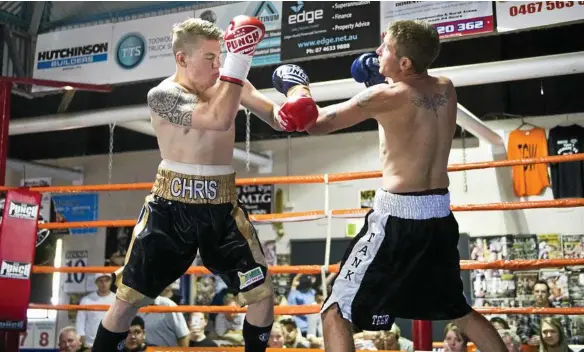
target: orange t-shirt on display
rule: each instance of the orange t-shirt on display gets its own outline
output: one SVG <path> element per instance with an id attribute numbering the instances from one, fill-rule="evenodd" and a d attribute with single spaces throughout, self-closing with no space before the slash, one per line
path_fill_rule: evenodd
<path id="1" fill-rule="evenodd" d="M 508 139 L 508 148 L 507 156 L 508 160 L 535 158 L 548 156 L 546 133 L 544 129 L 537 127 L 528 130 L 523 130 L 517 129 L 511 132 Z M 515 195 L 520 197 L 525 196 L 540 195 L 545 188 L 550 186 L 547 163 L 538 164 L 518 165 L 512 167 L 513 187 Z"/>

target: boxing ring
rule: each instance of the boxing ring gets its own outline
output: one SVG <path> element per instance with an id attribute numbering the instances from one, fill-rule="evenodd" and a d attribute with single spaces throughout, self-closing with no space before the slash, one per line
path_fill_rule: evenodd
<path id="1" fill-rule="evenodd" d="M 331 225 L 336 219 L 363 218 L 369 209 L 334 209 L 330 203 L 329 188 L 332 183 L 348 182 L 357 180 L 381 178 L 381 171 L 371 171 L 299 176 L 240 178 L 236 180 L 236 185 L 281 184 L 323 184 L 324 199 L 322 208 L 309 211 L 256 215 L 250 215 L 250 220 L 256 224 L 310 221 L 327 219 L 324 265 L 272 266 L 268 270 L 273 274 L 319 274 L 324 277 L 327 273 L 339 272 L 339 265 L 330 265 L 330 251 L 332 235 Z M 76 83 L 0 77 L 0 96 L 2 103 L 2 109 L 0 113 L 0 182 L 4 184 L 5 179 L 11 87 L 15 83 L 105 92 L 111 91 L 111 87 Z M 584 199 L 561 199 L 555 200 L 508 202 L 479 204 L 452 205 L 452 212 L 478 211 L 500 211 L 545 208 L 564 208 L 584 206 Z M 515 271 L 580 265 L 584 265 L 584 259 L 550 259 L 546 260 L 514 260 L 485 262 L 473 261 L 461 261 L 461 270 L 492 269 L 506 269 Z M 448 171 L 453 172 L 534 164 L 584 161 L 584 154 L 571 155 L 515 160 L 489 161 L 449 165 Z M 26 188 L 33 192 L 67 193 L 129 191 L 150 191 L 152 183 L 142 183 L 39 187 Z M 482 314 L 511 314 L 584 315 L 584 308 L 490 308 L 474 308 Z M 126 220 L 106 220 L 82 222 L 48 223 L 38 223 L 38 229 L 58 229 L 112 227 L 130 227 L 136 224 L 135 218 Z M 174 307 L 150 306 L 144 307 L 139 311 L 155 313 L 178 312 L 184 313 L 195 312 L 217 313 L 236 312 L 246 312 L 245 308 L 221 306 L 206 306 L 185 305 Z M 432 351 L 432 324 L 427 321 L 413 321 L 413 339 L 415 351 Z M 37 274 L 70 273 L 91 273 L 114 272 L 119 267 L 68 267 L 34 266 L 31 272 Z M 104 311 L 108 309 L 108 305 L 37 304 L 32 301 L 27 308 L 60 311 Z M 304 306 L 275 306 L 275 315 L 319 314 L 320 305 L 306 305 Z M 243 347 L 193 348 L 157 348 L 148 348 L 149 351 L 243 351 Z M 192 266 L 185 274 L 198 275 L 211 274 L 206 268 Z M 3 192 L 15 189 L 17 187 L 0 187 Z M 290 351 L 296 349 L 268 349 L 272 351 Z M 311 349 L 301 349 L 306 352 Z"/>

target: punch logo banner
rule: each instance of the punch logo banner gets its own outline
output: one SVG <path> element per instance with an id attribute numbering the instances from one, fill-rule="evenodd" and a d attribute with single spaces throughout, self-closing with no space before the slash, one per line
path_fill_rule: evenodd
<path id="1" fill-rule="evenodd" d="M 38 206 L 24 203 L 14 202 L 11 201 L 9 205 L 8 214 L 9 217 L 30 220 L 37 220 Z"/>
<path id="2" fill-rule="evenodd" d="M 257 267 L 253 269 L 244 273 L 239 272 L 237 273 L 240 280 L 240 289 L 243 289 L 255 283 L 264 279 L 264 275 L 260 267 Z"/>
<path id="3" fill-rule="evenodd" d="M 265 27 L 266 31 L 263 39 L 256 48 L 252 61 L 252 66 L 257 67 L 257 66 L 277 64 L 280 63 L 281 29 L 282 15 L 282 1 L 248 1 L 207 8 L 195 11 L 195 17 L 204 19 L 214 23 L 221 28 L 227 28 L 232 18 L 238 15 L 245 15 L 255 17 L 262 21 Z M 222 55 L 226 52 L 225 47 L 222 47 Z"/>
<path id="4" fill-rule="evenodd" d="M 30 277 L 31 267 L 31 263 L 24 263 L 13 261 L 7 261 L 3 260 L 0 267 L 0 277 L 6 278 L 17 279 L 27 279 Z"/>

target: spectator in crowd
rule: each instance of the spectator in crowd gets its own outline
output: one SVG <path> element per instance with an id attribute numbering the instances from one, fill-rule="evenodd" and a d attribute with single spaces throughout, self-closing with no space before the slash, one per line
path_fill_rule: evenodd
<path id="1" fill-rule="evenodd" d="M 496 330 L 510 330 L 510 327 L 506 320 L 500 317 L 494 317 L 490 319 L 491 324 L 495 327 Z"/>
<path id="2" fill-rule="evenodd" d="M 523 344 L 527 344 L 531 346 L 539 346 L 540 344 L 541 318 L 542 319 L 541 315 L 533 314 L 526 314 L 520 316 L 517 329 L 517 332 Z M 549 300 L 549 287 L 545 281 L 537 281 L 533 287 L 533 291 L 535 298 L 535 307 L 552 307 L 552 306 Z M 570 338 L 570 332 L 568 328 L 569 324 L 567 316 L 557 316 L 557 319 L 561 322 L 562 330 L 566 335 L 568 342 Z"/>
<path id="3" fill-rule="evenodd" d="M 81 340 L 75 327 L 71 326 L 67 326 L 60 331 L 58 337 L 58 352 L 84 352 L 88 350 L 82 346 Z"/>
<path id="4" fill-rule="evenodd" d="M 286 348 L 310 348 L 310 343 L 307 339 L 303 337 L 298 328 L 295 319 L 291 317 L 286 317 L 278 322 L 283 326 L 284 330 L 284 344 Z"/>
<path id="5" fill-rule="evenodd" d="M 320 314 L 311 314 L 307 316 L 307 324 L 308 322 L 306 337 L 310 339 L 312 337 L 316 337 L 318 338 L 323 337 L 322 319 Z M 321 306 L 324 301 L 324 297 L 323 293 L 321 289 L 317 289 L 315 295 L 315 303 Z"/>
<path id="6" fill-rule="evenodd" d="M 540 352 L 570 352 L 570 349 L 568 347 L 568 342 L 567 337 L 564 331 L 560 321 L 556 318 L 552 317 L 547 317 L 541 320 L 540 340 L 541 342 L 539 349 Z"/>
<path id="7" fill-rule="evenodd" d="M 145 351 L 146 347 L 145 336 L 146 338 L 145 329 L 145 322 L 140 316 L 136 316 L 132 321 L 125 344 L 124 352 L 141 352 Z"/>
<path id="8" fill-rule="evenodd" d="M 288 296 L 288 305 L 307 305 L 314 304 L 315 302 L 316 291 L 312 288 L 313 282 L 313 276 L 302 274 L 298 274 L 294 279 L 292 283 L 290 292 Z M 308 326 L 308 315 L 296 315 L 294 318 L 299 331 L 301 332 L 302 336 L 307 336 Z"/>
<path id="9" fill-rule="evenodd" d="M 283 348 L 284 346 L 284 329 L 280 323 L 276 322 L 274 322 L 272 328 L 269 340 L 268 341 L 268 347 L 271 348 Z"/>
<path id="10" fill-rule="evenodd" d="M 237 345 L 241 345 L 243 342 L 243 327 L 245 314 L 241 313 L 220 313 L 216 315 L 215 324 L 215 333 L 220 339 L 225 340 Z M 229 293 L 224 296 L 223 305 L 228 306 L 237 307 L 235 296 Z"/>
<path id="11" fill-rule="evenodd" d="M 467 345 L 469 341 L 468 337 L 453 323 L 449 323 L 445 328 L 444 348 L 444 352 L 465 352 L 467 349 Z"/>
<path id="12" fill-rule="evenodd" d="M 106 311 L 86 311 L 80 310 L 77 312 L 76 325 L 76 329 L 79 336 L 80 336 L 82 345 L 89 348 L 92 346 L 100 323 L 105 315 Z M 80 305 L 111 305 L 115 300 L 115 294 L 110 291 L 111 283 L 111 274 L 101 273 L 99 274 L 95 274 L 95 283 L 97 287 L 97 291 L 91 293 L 83 297 L 80 302 Z"/>
<path id="13" fill-rule="evenodd" d="M 208 315 L 205 313 L 196 312 L 190 314 L 189 321 L 190 334 L 189 337 L 189 347 L 218 347 L 217 343 L 210 339 L 206 336 L 205 331 L 208 321 Z"/>
<path id="14" fill-rule="evenodd" d="M 382 332 L 383 350 L 397 350 L 401 351 L 414 352 L 413 346 L 413 342 L 401 336 L 401 331 L 399 327 L 394 323 L 390 331 Z"/>
<path id="15" fill-rule="evenodd" d="M 383 348 L 383 343 L 381 335 L 381 331 L 362 331 L 353 335 L 355 349 L 360 350 L 364 350 L 375 351 Z"/>
<path id="16" fill-rule="evenodd" d="M 152 346 L 171 346 L 188 347 L 190 330 L 182 313 L 172 312 L 174 313 L 140 313 L 144 321 L 146 329 L 146 344 Z M 175 307 L 178 305 L 169 298 L 158 296 L 154 301 L 153 305 L 158 306 L 168 306 Z"/>
<path id="17" fill-rule="evenodd" d="M 521 341 L 518 335 L 508 329 L 497 329 L 508 350 L 508 352 L 521 352 L 522 350 L 522 346 Z"/>

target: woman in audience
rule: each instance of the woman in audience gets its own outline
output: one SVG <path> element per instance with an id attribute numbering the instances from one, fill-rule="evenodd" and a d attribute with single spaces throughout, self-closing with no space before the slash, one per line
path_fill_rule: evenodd
<path id="1" fill-rule="evenodd" d="M 468 337 L 462 333 L 460 329 L 453 323 L 449 323 L 445 329 L 444 348 L 444 352 L 463 352 L 467 351 L 467 345 L 469 341 Z"/>
<path id="2" fill-rule="evenodd" d="M 271 348 L 283 348 L 284 346 L 284 330 L 281 324 L 277 322 L 274 322 L 272 328 L 270 336 L 268 342 L 268 347 Z"/>
<path id="3" fill-rule="evenodd" d="M 506 346 L 508 350 L 508 352 L 521 352 L 521 348 L 522 346 L 521 341 L 518 335 L 508 329 L 497 329 Z M 491 318 L 491 322 L 494 326 L 494 324 Z"/>
<path id="4" fill-rule="evenodd" d="M 539 351 L 542 352 L 570 352 L 566 335 L 562 328 L 560 321 L 556 318 L 551 317 L 547 317 L 541 320 L 540 341 L 541 341 Z"/>

